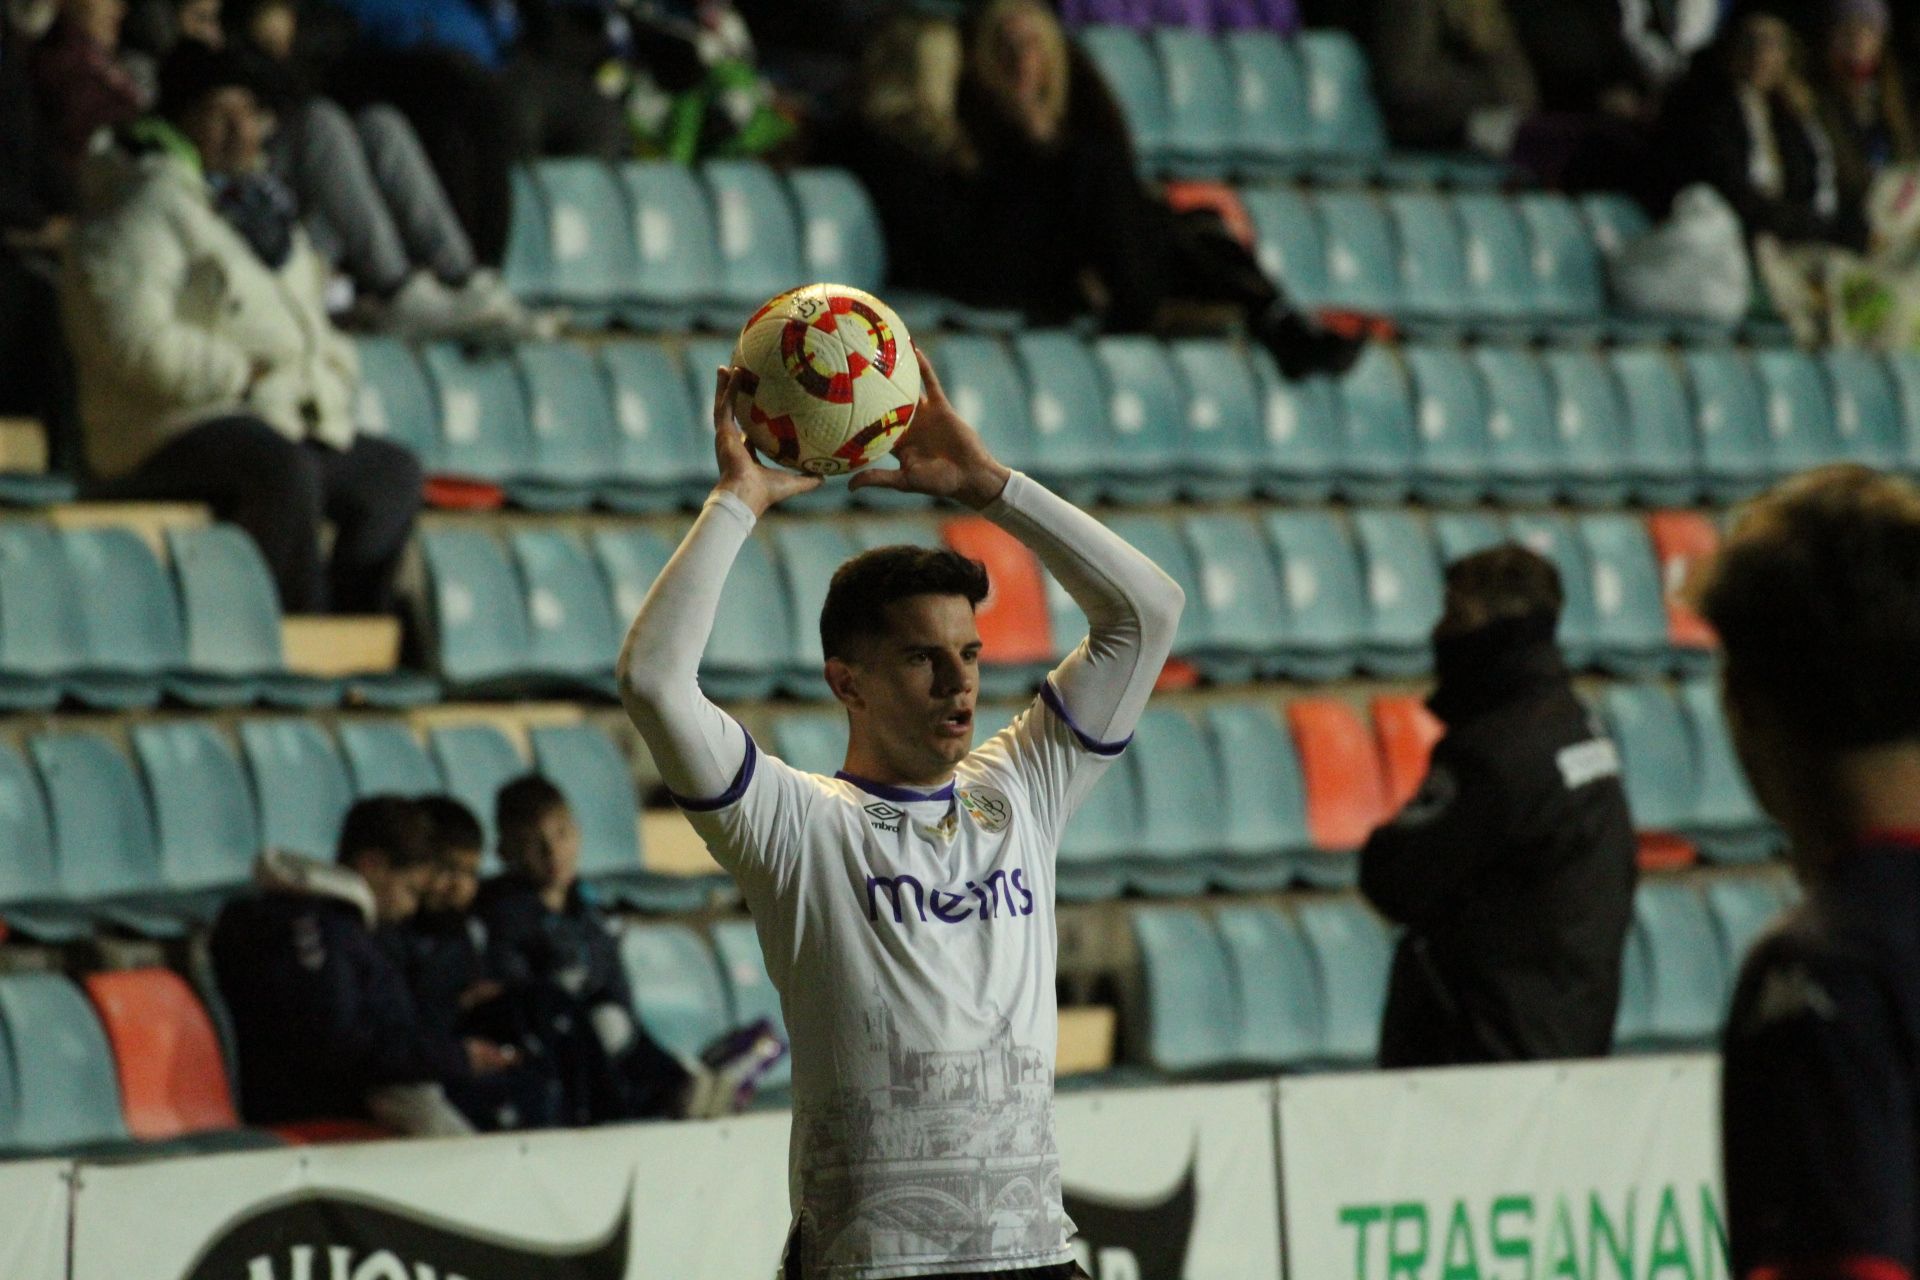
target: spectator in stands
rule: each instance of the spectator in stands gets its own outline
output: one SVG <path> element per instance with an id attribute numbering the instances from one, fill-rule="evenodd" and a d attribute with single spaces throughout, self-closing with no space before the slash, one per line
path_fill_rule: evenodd
<path id="1" fill-rule="evenodd" d="M 1636 872 L 1636 845 L 1613 743 L 1600 735 L 1574 692 L 1554 640 L 1563 594 L 1554 565 L 1527 549 L 1510 544 L 1477 553 L 1448 566 L 1445 611 L 1432 636 L 1438 687 L 1429 704 L 1446 727 L 1420 791 L 1392 821 L 1372 833 L 1361 854 L 1361 889 L 1383 914 L 1407 927 L 1394 958 L 1381 1036 L 1380 1064 L 1395 1067 L 1606 1055 L 1610 1051 Z"/>
<path id="2" fill-rule="evenodd" d="M 652 1040 L 641 1023 L 612 928 L 578 881 L 580 832 L 565 796 L 547 779 L 530 775 L 509 784 L 498 793 L 495 819 L 500 859 L 507 871 L 483 886 L 474 910 L 487 930 L 490 971 L 535 1007 L 560 1007 L 564 1023 L 592 1029 L 593 1037 L 553 1040 L 554 1017 L 543 1018 L 548 1046 L 579 1095 L 569 1099 L 577 1116 L 592 1121 L 727 1114 L 748 1100 L 760 1075 L 783 1055 L 785 1046 L 765 1023 L 755 1023 L 719 1039 L 696 1062 L 682 1063 Z"/>
<path id="3" fill-rule="evenodd" d="M 1887 45 L 1890 17 L 1884 0 L 1842 0 L 1834 6 L 1825 41 L 1826 54 L 1817 80 L 1822 118 L 1833 145 L 1841 206 L 1865 208 L 1873 181 L 1891 166 L 1910 164 L 1919 158 L 1906 82 Z"/>
<path id="4" fill-rule="evenodd" d="M 861 117 L 839 140 L 843 162 L 863 177 L 883 222 L 895 285 L 934 291 L 974 306 L 1019 309 L 1035 324 L 1058 324 L 1096 310 L 1110 330 L 1132 332 L 1153 328 L 1181 300 L 1221 304 L 1240 313 L 1288 376 L 1344 370 L 1358 357 L 1360 343 L 1328 332 L 1294 310 L 1247 250 L 1209 213 L 1176 214 L 1142 184 L 1122 111 L 1091 60 L 1067 39 L 1057 20 L 1035 0 L 992 0 L 964 31 L 936 18 L 904 17 L 882 29 L 866 46 Z"/>
<path id="5" fill-rule="evenodd" d="M 396 796 L 380 796 L 358 802 L 345 817 L 335 865 L 271 851 L 255 867 L 259 893 L 229 902 L 216 921 L 209 943 L 217 980 L 233 1019 L 238 1050 L 240 1093 L 247 1120 L 260 1125 L 352 1116 L 370 1118 L 407 1134 L 441 1135 L 471 1132 L 473 1128 L 447 1098 L 448 1087 L 493 1095 L 492 1113 L 501 1121 L 545 1123 L 554 1109 L 545 1081 L 520 1073 L 515 1052 L 489 1040 L 460 1037 L 422 1021 L 401 971 L 373 931 L 411 917 L 435 875 L 431 821 L 416 803 Z"/>
<path id="6" fill-rule="evenodd" d="M 125 0 L 61 0 L 58 18 L 34 50 L 33 67 L 43 117 L 47 124 L 57 164 L 69 189 L 75 188 L 81 165 L 91 142 L 100 132 L 129 123 L 141 113 L 143 103 L 135 81 L 117 60 L 121 26 L 126 13 Z"/>
<path id="7" fill-rule="evenodd" d="M 1363 42 L 1369 52 L 1389 134 L 1396 145 L 1412 148 L 1459 149 L 1469 147 L 1504 156 L 1521 122 L 1536 109 L 1539 93 L 1534 73 L 1514 28 L 1505 0 L 1367 0 L 1346 8 L 1343 20 Z"/>
<path id="8" fill-rule="evenodd" d="M 287 612 L 381 612 L 390 609 L 393 577 L 421 500 L 421 467 L 406 449 L 356 432 L 357 359 L 352 345 L 330 325 L 323 306 L 324 272 L 296 222 L 293 200 L 261 164 L 262 115 L 253 70 L 238 55 L 183 41 L 163 66 L 160 112 L 128 133 L 133 154 L 109 165 L 118 197 L 76 231 L 63 280 L 63 312 L 78 371 L 86 461 L 102 495 L 200 501 L 247 530 L 261 547 Z M 322 518 L 335 530 L 329 559 L 319 553 Z"/>
<path id="9" fill-rule="evenodd" d="M 1913 1118 L 1920 1085 L 1920 688 L 1912 678 L 1912 654 L 1920 649 L 1920 495 L 1909 482 L 1850 465 L 1824 468 L 1786 482 L 1747 509 L 1710 571 L 1702 606 L 1724 645 L 1724 698 L 1741 760 L 1763 808 L 1785 828 L 1806 899 L 1755 942 L 1742 967 L 1723 1038 L 1722 1110 L 1730 1273 L 1737 1276 L 1908 1275 L 1920 1273 L 1920 1147 Z"/>

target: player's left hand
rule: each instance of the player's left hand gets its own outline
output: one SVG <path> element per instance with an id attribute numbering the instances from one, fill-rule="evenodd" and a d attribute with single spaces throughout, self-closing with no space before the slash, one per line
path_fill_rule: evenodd
<path id="1" fill-rule="evenodd" d="M 986 507 L 1001 493 L 1012 471 L 994 458 L 976 429 L 961 418 L 945 394 L 930 359 L 915 346 L 923 382 L 923 396 L 910 426 L 892 449 L 895 468 L 875 467 L 858 472 L 850 479 L 850 489 L 875 487 L 952 499 L 976 510 Z"/>

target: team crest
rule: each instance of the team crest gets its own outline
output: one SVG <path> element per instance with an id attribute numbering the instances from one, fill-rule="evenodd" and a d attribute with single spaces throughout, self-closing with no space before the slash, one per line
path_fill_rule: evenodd
<path id="1" fill-rule="evenodd" d="M 1013 814 L 1011 803 L 1003 793 L 991 787 L 976 787 L 957 792 L 961 805 L 969 816 L 986 831 L 997 834 L 1006 830 L 1010 825 Z"/>

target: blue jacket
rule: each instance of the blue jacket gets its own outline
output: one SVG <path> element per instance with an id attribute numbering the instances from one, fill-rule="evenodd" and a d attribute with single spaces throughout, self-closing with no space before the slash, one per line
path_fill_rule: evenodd
<path id="1" fill-rule="evenodd" d="M 463 53 L 484 67 L 496 69 L 504 65 L 519 35 L 519 16 L 511 0 L 332 0 L 335 5 L 354 19 L 364 42 L 379 48 L 398 52 L 422 47 Z"/>

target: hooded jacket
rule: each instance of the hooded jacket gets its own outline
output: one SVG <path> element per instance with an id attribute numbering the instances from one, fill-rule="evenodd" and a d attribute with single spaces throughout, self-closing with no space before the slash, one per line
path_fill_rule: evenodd
<path id="1" fill-rule="evenodd" d="M 1609 1052 L 1619 996 L 1621 961 L 1636 879 L 1636 844 L 1614 746 L 1575 695 L 1551 635 L 1551 619 L 1503 621 L 1435 644 L 1439 686 L 1429 705 L 1446 726 L 1422 788 L 1399 815 L 1372 834 L 1361 854 L 1361 889 L 1382 913 L 1407 927 L 1394 960 L 1381 1038 L 1381 1065 L 1395 1067 L 1604 1055 Z"/>

